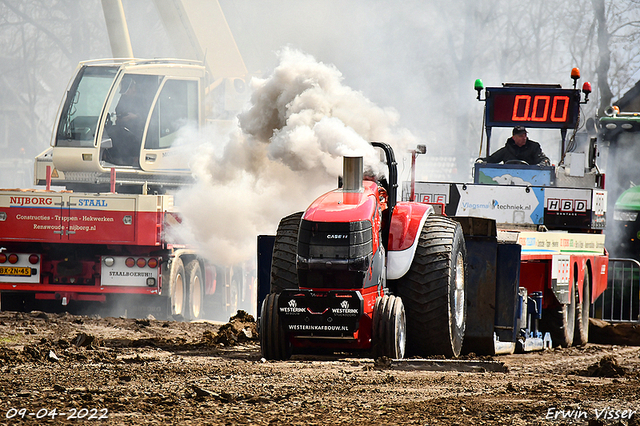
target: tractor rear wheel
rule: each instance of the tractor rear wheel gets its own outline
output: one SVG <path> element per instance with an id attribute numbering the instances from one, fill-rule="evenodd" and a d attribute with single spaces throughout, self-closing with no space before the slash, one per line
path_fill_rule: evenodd
<path id="1" fill-rule="evenodd" d="M 285 289 L 298 288 L 298 280 L 296 266 L 296 260 L 299 228 L 303 212 L 297 212 L 286 217 L 281 220 L 277 229 L 274 244 L 272 259 L 270 289 L 271 293 L 279 293 Z"/>
<path id="2" fill-rule="evenodd" d="M 280 295 L 276 293 L 271 293 L 266 296 L 262 305 L 260 320 L 260 336 L 261 352 L 263 357 L 268 360 L 286 360 L 290 358 L 291 354 L 291 346 L 285 333 L 284 326 L 280 319 L 278 311 L 278 300 Z"/>
<path id="3" fill-rule="evenodd" d="M 573 341 L 576 318 L 576 302 L 575 297 L 570 297 L 570 304 L 559 304 L 559 306 L 543 309 L 542 316 L 540 323 L 540 329 L 550 333 L 553 346 L 570 347 Z"/>
<path id="4" fill-rule="evenodd" d="M 404 358 L 406 342 L 406 317 L 404 307 L 401 298 L 394 296 L 385 295 L 377 298 L 373 314 L 372 341 L 372 354 L 374 359 L 383 356 L 393 359 L 400 359 Z"/>
<path id="5" fill-rule="evenodd" d="M 409 270 L 397 283 L 397 292 L 402 298 L 406 312 L 407 338 L 407 352 L 416 355 L 444 355 L 448 357 L 456 357 L 460 355 L 465 331 L 467 310 L 466 303 L 466 248 L 462 228 L 460 224 L 448 218 L 439 216 L 429 216 L 426 221 L 421 232 L 415 254 Z"/>
<path id="6" fill-rule="evenodd" d="M 576 314 L 573 344 L 577 346 L 586 345 L 588 342 L 590 308 L 590 280 L 588 268 L 585 267 L 584 271 L 583 286 L 583 298 L 580 304 L 578 291 L 576 285 L 575 296 L 575 302 L 576 306 L 575 313 Z"/>

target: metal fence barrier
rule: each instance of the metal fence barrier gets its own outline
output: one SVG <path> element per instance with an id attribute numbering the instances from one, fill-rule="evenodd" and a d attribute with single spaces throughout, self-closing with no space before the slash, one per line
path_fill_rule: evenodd
<path id="1" fill-rule="evenodd" d="M 640 322 L 640 314 L 639 310 L 640 300 L 640 262 L 634 259 L 618 258 L 610 258 L 609 263 L 607 288 L 604 292 L 593 304 L 591 308 L 591 317 L 601 319 L 610 322 Z"/>

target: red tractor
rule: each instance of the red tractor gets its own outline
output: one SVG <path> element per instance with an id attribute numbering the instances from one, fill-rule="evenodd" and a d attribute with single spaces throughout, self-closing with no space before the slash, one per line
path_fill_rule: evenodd
<path id="1" fill-rule="evenodd" d="M 319 197 L 305 212 L 295 213 L 281 220 L 274 240 L 270 270 L 270 291 L 262 303 L 260 325 L 262 355 L 268 360 L 286 360 L 295 351 L 371 351 L 374 357 L 404 358 L 405 353 L 415 355 L 441 354 L 455 358 L 461 353 L 466 321 L 466 248 L 461 224 L 435 213 L 432 205 L 397 201 L 397 166 L 392 148 L 388 144 L 375 142 L 372 146 L 383 151 L 387 170 L 380 179 L 364 177 L 362 157 L 344 157 L 343 185 Z"/>

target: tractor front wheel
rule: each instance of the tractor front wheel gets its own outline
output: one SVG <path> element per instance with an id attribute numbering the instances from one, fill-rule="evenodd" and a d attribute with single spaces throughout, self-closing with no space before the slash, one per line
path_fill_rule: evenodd
<path id="1" fill-rule="evenodd" d="M 287 338 L 284 327 L 278 312 L 278 300 L 280 295 L 276 293 L 270 293 L 265 298 L 262 305 L 260 320 L 260 338 L 261 352 L 263 357 L 268 360 L 286 360 L 290 358 L 292 352 L 290 343 Z"/>
<path id="2" fill-rule="evenodd" d="M 377 298 L 373 313 L 372 342 L 372 354 L 374 359 L 383 356 L 393 359 L 404 359 L 406 342 L 406 317 L 403 303 L 401 298 L 394 296 L 385 295 Z"/>

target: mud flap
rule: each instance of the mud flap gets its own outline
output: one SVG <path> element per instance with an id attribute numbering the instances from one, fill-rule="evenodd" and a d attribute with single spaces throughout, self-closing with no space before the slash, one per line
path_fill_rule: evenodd
<path id="1" fill-rule="evenodd" d="M 499 346 L 495 344 L 495 353 L 501 353 L 505 352 L 512 353 L 515 348 L 515 342 L 518 337 L 519 331 L 516 326 L 519 302 L 519 283 L 521 252 L 521 246 L 514 243 L 512 244 L 498 244 L 496 288 L 496 301 L 495 332 L 498 342 L 506 343 L 501 351 Z"/>
<path id="2" fill-rule="evenodd" d="M 463 353 L 493 354 L 493 340 L 495 309 L 496 287 L 497 242 L 495 237 L 481 237 L 464 235 L 467 248 L 468 279 L 467 292 L 467 321 L 463 346 Z"/>
<path id="3" fill-rule="evenodd" d="M 491 219 L 468 217 L 456 217 L 455 220 L 461 223 L 464 231 L 467 248 L 468 279 L 467 292 L 467 321 L 462 353 L 473 353 L 487 355 L 494 355 L 498 353 L 511 352 L 515 349 L 517 334 L 515 327 L 516 322 L 520 258 L 520 246 L 516 244 L 508 244 L 498 243 L 495 221 Z"/>

